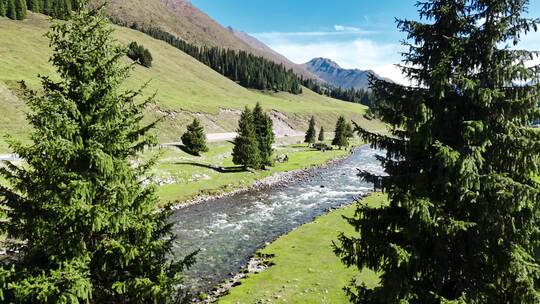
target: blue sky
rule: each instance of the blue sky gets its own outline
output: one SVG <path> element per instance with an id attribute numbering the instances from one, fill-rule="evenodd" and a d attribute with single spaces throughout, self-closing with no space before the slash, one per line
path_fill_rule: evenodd
<path id="1" fill-rule="evenodd" d="M 223 25 L 232 27 L 249 33 L 298 64 L 316 57 L 324 57 L 332 59 L 347 68 L 371 69 L 384 76 L 400 81 L 402 77 L 394 65 L 400 61 L 399 53 L 403 48 L 399 42 L 405 36 L 396 29 L 395 17 L 417 19 L 416 0 L 248 0 L 191 0 L 193 4 Z M 530 34 L 524 41 L 522 47 L 530 49 L 540 49 L 540 33 Z M 529 15 L 540 18 L 540 0 L 531 0 Z"/>

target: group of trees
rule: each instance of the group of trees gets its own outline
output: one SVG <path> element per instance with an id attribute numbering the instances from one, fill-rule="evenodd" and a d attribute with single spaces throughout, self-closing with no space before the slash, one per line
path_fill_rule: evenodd
<path id="1" fill-rule="evenodd" d="M 319 94 L 331 97 L 337 99 L 350 102 L 362 104 L 371 107 L 377 105 L 377 100 L 371 90 L 367 89 L 356 89 L 352 88 L 348 89 L 337 87 L 311 79 L 305 79 L 301 76 L 301 81 L 302 85 L 306 87 Z"/>
<path id="2" fill-rule="evenodd" d="M 234 139 L 233 158 L 233 163 L 244 166 L 244 168 L 263 168 L 273 165 L 272 154 L 273 153 L 272 144 L 274 143 L 273 124 L 271 117 L 265 113 L 258 102 L 252 112 L 247 106 L 242 113 L 240 118 L 237 132 L 238 136 Z"/>
<path id="3" fill-rule="evenodd" d="M 0 17 L 7 17 L 16 20 L 21 20 L 26 18 L 27 14 L 27 10 L 31 10 L 32 12 L 45 14 L 60 19 L 65 19 L 70 15 L 73 10 L 77 10 L 81 4 L 81 0 L 0 0 Z"/>
<path id="4" fill-rule="evenodd" d="M 185 41 L 159 28 L 144 26 L 137 23 L 133 23 L 129 24 L 121 20 L 113 19 L 113 22 L 122 26 L 127 26 L 142 32 L 154 38 L 164 41 L 172 46 L 181 50 L 222 75 L 236 82 L 245 87 L 263 90 L 283 91 L 298 94 L 302 93 L 302 86 L 301 81 L 291 69 L 287 69 L 281 64 L 277 64 L 263 57 L 254 55 L 245 51 L 240 51 L 215 47 L 200 47 Z"/>
<path id="5" fill-rule="evenodd" d="M 143 46 L 138 44 L 137 42 L 132 42 L 128 45 L 128 49 L 127 56 L 134 61 L 145 67 L 150 68 L 152 65 L 153 58 L 149 50 Z"/>
<path id="6" fill-rule="evenodd" d="M 0 0 L 0 17 L 7 17 L 11 19 L 18 20 L 22 20 L 26 18 L 27 10 L 27 5 L 26 0 Z"/>
<path id="7" fill-rule="evenodd" d="M 354 132 L 353 128 L 351 124 L 345 120 L 344 116 L 339 116 L 336 124 L 334 137 L 332 141 L 332 145 L 338 146 L 341 150 L 341 148 L 349 146 L 349 139 L 354 136 Z M 308 130 L 306 132 L 304 142 L 311 144 L 315 143 L 318 138 L 319 143 L 320 142 L 324 141 L 324 129 L 322 125 L 317 138 L 316 123 L 315 118 L 316 117 L 312 116 L 309 122 Z"/>
<path id="8" fill-rule="evenodd" d="M 42 77 L 42 88 L 37 92 L 26 90 L 29 108 L 33 111 L 28 118 L 33 127 L 29 145 L 12 140 L 10 146 L 24 161 L 24 165 L 8 164 L 0 168 L 0 175 L 4 181 L 0 187 L 0 208 L 5 214 L 0 231 L 7 238 L 2 242 L 6 251 L 0 262 L 0 303 L 172 303 L 180 300 L 181 270 L 193 263 L 193 256 L 173 261 L 170 256 L 173 240 L 169 211 L 156 212 L 157 195 L 154 186 L 145 186 L 144 181 L 149 166 L 145 163 L 133 164 L 132 160 L 138 156 L 145 146 L 154 145 L 157 139 L 148 133 L 154 124 L 142 125 L 145 108 L 151 100 L 139 100 L 137 91 L 122 91 L 123 83 L 129 76 L 130 68 L 122 63 L 125 48 L 115 42 L 108 22 L 100 10 L 83 10 L 69 18 L 69 23 L 54 23 L 48 35 L 53 52 L 51 60 L 57 71 L 54 78 Z"/>
<path id="9" fill-rule="evenodd" d="M 540 130 L 531 127 L 531 122 L 539 119 L 540 81 L 539 65 L 529 64 L 535 53 L 517 48 L 521 37 L 539 26 L 540 20 L 523 18 L 529 1 L 483 0 L 433 0 L 419 3 L 420 20 L 399 20 L 398 25 L 408 36 L 409 53 L 404 54 L 403 71 L 416 86 L 404 86 L 373 78 L 373 92 L 389 104 L 380 111 L 384 121 L 392 126 L 390 136 L 373 133 L 356 126 L 361 135 L 375 147 L 385 149 L 386 156 L 380 158 L 388 176 L 376 176 L 367 172 L 361 173 L 365 179 L 381 184 L 388 193 L 388 202 L 375 209 L 361 204 L 355 217 L 348 219 L 357 231 L 355 235 L 341 235 L 336 252 L 345 264 L 363 269 L 369 268 L 380 274 L 380 284 L 374 288 L 353 281 L 347 292 L 353 303 L 540 303 L 540 237 L 540 184 L 534 181 L 540 162 Z"/>

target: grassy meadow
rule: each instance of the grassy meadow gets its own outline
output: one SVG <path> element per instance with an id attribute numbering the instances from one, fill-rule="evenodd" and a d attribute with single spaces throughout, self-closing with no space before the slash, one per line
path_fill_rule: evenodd
<path id="1" fill-rule="evenodd" d="M 354 229 L 344 220 L 343 216 L 352 216 L 356 208 L 355 204 L 347 207 L 334 211 L 298 228 L 290 233 L 281 237 L 259 252 L 274 255 L 271 261 L 276 264 L 261 273 L 251 275 L 242 281 L 240 285 L 231 289 L 229 294 L 220 299 L 218 303 L 223 304 L 276 303 L 345 303 L 349 302 L 342 288 L 349 283 L 352 278 L 364 282 L 369 286 L 374 286 L 379 283 L 377 274 L 369 270 L 359 272 L 355 269 L 345 267 L 334 254 L 332 248 L 332 241 L 336 240 L 339 232 L 350 234 L 354 233 Z M 374 194 L 363 201 L 374 207 L 380 206 L 385 201 L 385 196 L 378 194 Z"/>
<path id="2" fill-rule="evenodd" d="M 230 142 L 209 143 L 210 151 L 199 157 L 191 155 L 175 147 L 168 147 L 144 154 L 146 158 L 159 152 L 159 160 L 153 171 L 155 183 L 161 184 L 158 191 L 163 202 L 185 201 L 201 195 L 210 195 L 230 191 L 251 185 L 256 181 L 280 172 L 302 169 L 322 164 L 339 157 L 348 155 L 350 152 L 343 150 L 336 150 L 321 152 L 310 148 L 305 144 L 293 144 L 277 147 L 273 156 L 284 155 L 289 156 L 289 161 L 284 163 L 277 163 L 267 170 L 247 171 L 240 170 L 232 162 L 231 153 L 233 146 Z M 353 143 L 357 145 L 361 142 L 356 138 Z M 225 172 L 216 169 L 221 166 Z"/>

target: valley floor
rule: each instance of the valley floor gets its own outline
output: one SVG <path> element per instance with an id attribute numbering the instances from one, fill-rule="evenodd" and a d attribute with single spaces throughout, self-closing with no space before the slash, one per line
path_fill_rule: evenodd
<path id="1" fill-rule="evenodd" d="M 323 164 L 335 159 L 346 156 L 351 152 L 347 150 L 335 150 L 322 152 L 309 148 L 307 144 L 301 143 L 301 138 L 290 138 L 288 139 L 280 139 L 281 143 L 274 151 L 274 156 L 287 156 L 289 160 L 283 163 L 276 162 L 274 166 L 264 170 L 245 171 L 233 164 L 231 154 L 233 146 L 231 142 L 219 142 L 209 143 L 209 152 L 204 154 L 200 157 L 190 155 L 173 146 L 168 146 L 161 149 L 145 153 L 144 158 L 149 158 L 158 153 L 160 158 L 153 171 L 153 182 L 158 185 L 158 193 L 163 203 L 170 202 L 176 202 L 180 204 L 204 196 L 213 196 L 251 186 L 254 182 L 282 172 L 304 169 Z M 351 144 L 357 145 L 361 143 L 359 139 L 354 139 Z"/>
<path id="2" fill-rule="evenodd" d="M 257 274 L 253 274 L 241 281 L 241 285 L 231 289 L 229 294 L 220 299 L 219 303 L 225 304 L 262 303 L 347 303 L 348 299 L 343 289 L 354 278 L 359 281 L 363 281 L 369 286 L 375 286 L 378 282 L 377 274 L 368 270 L 360 272 L 354 269 L 346 268 L 334 254 L 332 248 L 332 241 L 336 240 L 340 231 L 349 234 L 355 233 L 353 228 L 344 220 L 342 216 L 353 216 L 356 206 L 353 205 L 334 211 L 298 228 L 290 233 L 281 237 L 259 252 L 275 256 L 269 260 L 275 264 L 266 270 Z M 380 206 L 384 202 L 385 196 L 381 194 L 373 194 L 363 201 L 374 207 Z"/>

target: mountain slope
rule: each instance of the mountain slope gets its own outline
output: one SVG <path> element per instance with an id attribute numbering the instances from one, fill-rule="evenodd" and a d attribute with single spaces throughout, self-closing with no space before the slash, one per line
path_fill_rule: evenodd
<path id="1" fill-rule="evenodd" d="M 374 75 L 380 78 L 376 73 L 370 70 L 365 71 L 357 69 L 346 69 L 342 68 L 335 62 L 329 59 L 323 58 L 315 58 L 303 65 L 306 69 L 318 76 L 331 85 L 345 89 L 355 88 L 356 89 L 369 89 L 369 76 Z"/>
<path id="2" fill-rule="evenodd" d="M 256 102 L 260 102 L 264 108 L 270 110 L 277 129 L 283 134 L 302 130 L 307 127 L 307 122 L 312 112 L 327 129 L 332 129 L 338 115 L 343 114 L 348 118 L 379 129 L 380 123 L 363 119 L 365 107 L 324 97 L 304 88 L 304 94 L 294 95 L 286 93 L 265 93 L 245 89 L 175 48 L 135 30 L 115 26 L 115 35 L 119 41 L 125 44 L 135 41 L 149 49 L 154 59 L 152 68 L 148 69 L 141 66 L 135 66 L 131 77 L 126 84 L 127 88 L 137 88 L 149 80 L 147 95 L 157 91 L 156 104 L 147 110 L 149 118 L 166 116 L 165 121 L 160 124 L 158 134 L 161 141 L 177 141 L 186 126 L 194 116 L 200 117 L 208 132 L 228 132 L 235 131 L 240 110 L 247 105 L 252 107 Z M 48 18 L 42 15 L 29 13 L 29 19 L 22 21 L 15 21 L 5 18 L 0 18 L 0 35 L 2 42 L 0 49 L 0 86 L 6 86 L 14 93 L 18 81 L 23 80 L 32 88 L 38 88 L 39 82 L 37 75 L 54 75 L 54 70 L 48 61 L 51 51 L 44 35 L 49 27 Z M 19 137 L 26 124 L 24 120 L 24 105 L 19 99 L 15 100 L 13 94 L 5 92 L 0 95 L 0 109 L 4 116 L 0 121 L 0 134 L 7 132 Z M 0 149 L 5 148 L 0 139 Z M 131 61 L 126 56 L 126 63 Z"/>
<path id="3" fill-rule="evenodd" d="M 274 51 L 254 38 L 243 33 L 225 28 L 194 6 L 187 0 L 107 0 L 107 14 L 117 21 L 130 25 L 136 22 L 140 25 L 160 28 L 190 43 L 201 46 L 213 46 L 246 51 L 256 55 L 261 56 L 292 69 L 298 74 L 308 78 L 319 79 L 300 65 L 295 64 L 283 56 Z M 94 0 L 95 3 L 100 3 L 105 0 Z"/>

